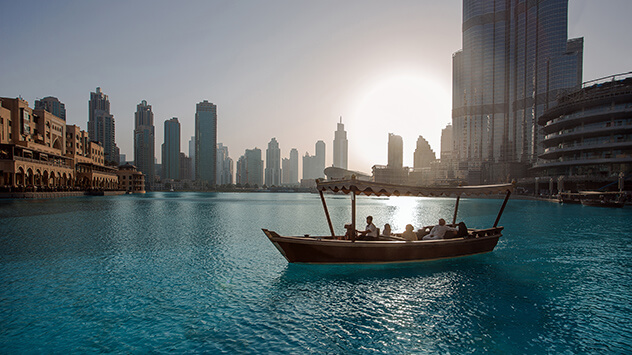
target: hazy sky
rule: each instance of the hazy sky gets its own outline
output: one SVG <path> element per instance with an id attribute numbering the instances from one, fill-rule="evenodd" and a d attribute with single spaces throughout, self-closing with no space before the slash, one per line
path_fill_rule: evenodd
<path id="1" fill-rule="evenodd" d="M 298 148 L 300 156 L 313 153 L 316 140 L 323 140 L 327 146 L 327 165 L 331 165 L 334 130 L 341 115 L 349 135 L 349 169 L 370 172 L 372 164 L 387 164 L 387 136 L 390 131 L 404 138 L 404 165 L 411 165 L 417 136 L 423 135 L 439 155 L 441 129 L 451 122 L 451 94 L 452 54 L 461 48 L 462 1 L 322 1 L 10 1 L 0 0 L 0 97 L 24 97 L 33 108 L 35 99 L 50 96 L 58 97 L 66 105 L 68 122 L 86 130 L 89 93 L 99 87 L 108 95 L 116 122 L 117 144 L 129 160 L 133 160 L 133 135 L 135 106 L 144 99 L 153 106 L 156 130 L 156 152 L 158 159 L 166 120 L 177 116 L 182 126 L 182 151 L 188 154 L 188 142 L 194 131 L 195 104 L 206 99 L 218 105 L 218 141 L 228 146 L 230 155 L 235 161 L 248 149 L 259 147 L 264 153 L 272 136 L 278 139 L 282 157 L 288 157 L 290 148 Z M 632 70 L 632 24 L 629 20 L 632 4 L 631 0 L 571 0 L 569 6 L 569 37 L 585 37 L 584 81 Z"/>

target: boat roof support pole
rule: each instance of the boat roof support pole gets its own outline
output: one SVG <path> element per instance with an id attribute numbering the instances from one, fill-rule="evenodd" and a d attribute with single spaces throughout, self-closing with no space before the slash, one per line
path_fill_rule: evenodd
<path id="1" fill-rule="evenodd" d="M 351 200 L 352 208 L 352 231 L 353 229 L 352 237 L 352 241 L 355 241 L 356 237 L 356 193 L 355 191 L 351 191 L 351 195 L 352 202 Z"/>
<path id="2" fill-rule="evenodd" d="M 456 224 L 457 215 L 459 204 L 460 199 L 460 195 L 458 195 L 456 201 L 456 203 L 454 213 L 452 224 Z"/>
<path id="3" fill-rule="evenodd" d="M 511 191 L 507 191 L 507 193 L 500 210 L 495 221 L 493 226 L 494 228 L 497 227 L 498 224 L 502 214 L 504 210 L 508 200 L 511 194 Z"/>
<path id="4" fill-rule="evenodd" d="M 330 216 L 322 190 L 319 190 L 319 192 L 323 206 L 324 210 L 327 220 L 330 229 L 331 235 L 331 236 L 335 238 L 335 234 L 334 230 Z"/>

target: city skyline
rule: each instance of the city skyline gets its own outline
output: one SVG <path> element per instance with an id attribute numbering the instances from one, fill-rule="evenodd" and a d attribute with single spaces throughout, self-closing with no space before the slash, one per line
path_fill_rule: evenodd
<path id="1" fill-rule="evenodd" d="M 53 95 L 66 105 L 67 122 L 88 130 L 88 94 L 99 86 L 109 97 L 112 115 L 116 118 L 116 144 L 127 157 L 133 156 L 134 114 L 138 103 L 145 99 L 152 106 L 157 123 L 178 116 L 182 125 L 182 137 L 194 136 L 195 104 L 207 99 L 218 106 L 218 139 L 231 149 L 235 158 L 252 146 L 264 147 L 270 137 L 276 137 L 283 148 L 296 147 L 301 155 L 311 150 L 315 141 L 322 140 L 328 144 L 326 166 L 332 166 L 332 128 L 342 115 L 349 139 L 349 169 L 368 172 L 373 164 L 386 164 L 388 132 L 403 136 L 404 165 L 411 166 L 416 138 L 422 134 L 435 152 L 439 152 L 441 131 L 451 120 L 452 54 L 461 48 L 462 3 L 458 2 L 447 4 L 402 1 L 385 6 L 377 2 L 346 2 L 238 4 L 223 2 L 191 2 L 184 5 L 133 3 L 112 3 L 107 6 L 77 2 L 26 2 L 5 4 L 0 29 L 3 33 L 2 48 L 16 48 L 3 54 L 5 67 L 10 67 L 0 82 L 0 96 L 25 98 L 32 107 L 36 99 Z M 568 36 L 585 38 L 583 81 L 631 70 L 626 62 L 631 46 L 625 43 L 631 25 L 622 16 L 632 10 L 632 3 L 621 1 L 606 2 L 570 1 L 569 6 Z M 404 109 L 421 96 L 430 96 L 433 92 L 439 95 L 415 112 Z M 39 19 L 30 26 L 23 26 L 15 13 L 26 13 Z M 88 40 L 92 34 L 86 28 L 102 28 L 103 42 Z M 132 15 L 146 10 L 153 14 L 152 24 Z M 156 145 L 165 142 L 161 130 L 156 130 Z M 381 121 L 373 117 L 385 112 L 393 116 Z M 53 56 L 37 55 L 42 51 L 60 54 Z M 101 54 L 95 63 L 93 54 L 98 48 Z M 142 44 L 147 51 L 131 50 Z"/>

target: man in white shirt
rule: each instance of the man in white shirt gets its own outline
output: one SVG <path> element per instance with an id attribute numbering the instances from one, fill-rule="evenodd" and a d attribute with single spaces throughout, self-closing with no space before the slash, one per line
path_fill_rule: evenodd
<path id="1" fill-rule="evenodd" d="M 446 223 L 444 219 L 439 219 L 439 224 L 433 227 L 429 234 L 423 237 L 423 240 L 435 240 L 444 239 L 446 233 L 449 232 L 456 232 L 459 230 L 456 228 L 450 227 L 446 225 Z"/>
<path id="2" fill-rule="evenodd" d="M 376 226 L 372 223 L 373 217 L 371 216 L 367 216 L 366 220 L 367 224 L 365 231 L 359 231 L 360 236 L 366 237 L 361 239 L 370 240 L 376 240 L 378 236 L 378 232 Z"/>

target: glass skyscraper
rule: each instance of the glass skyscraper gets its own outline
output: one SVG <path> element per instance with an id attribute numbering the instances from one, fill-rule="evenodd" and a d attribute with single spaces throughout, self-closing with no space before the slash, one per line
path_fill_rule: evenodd
<path id="1" fill-rule="evenodd" d="M 177 118 L 175 117 L 164 122 L 164 143 L 162 149 L 162 157 L 163 179 L 171 179 L 180 180 L 180 152 L 181 148 L 180 131 L 180 124 Z"/>
<path id="2" fill-rule="evenodd" d="M 216 185 L 216 158 L 217 136 L 217 106 L 205 100 L 196 105 L 195 128 L 195 174 L 196 180 L 205 182 L 212 186 Z"/>
<path id="3" fill-rule="evenodd" d="M 567 40 L 568 0 L 544 0 L 538 1 L 516 0 L 463 0 L 463 49 L 453 54 L 453 138 L 455 159 L 468 163 L 470 169 L 475 169 L 486 163 L 521 163 L 528 166 L 534 162 L 542 151 L 541 142 L 542 136 L 537 124 L 537 119 L 545 110 L 554 105 L 557 96 L 581 86 L 582 77 L 583 38 Z M 497 178 L 507 173 L 498 170 Z"/>
<path id="4" fill-rule="evenodd" d="M 155 171 L 155 145 L 154 116 L 152 110 L 152 106 L 147 104 L 147 101 L 143 100 L 137 106 L 137 110 L 135 114 L 134 145 L 134 165 L 146 176 L 145 181 L 146 187 L 150 188 L 154 181 Z"/>

